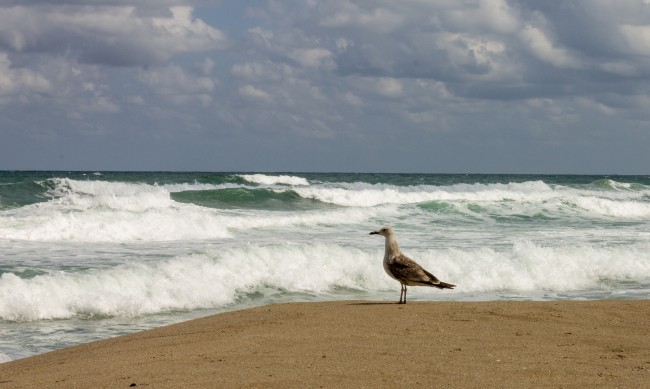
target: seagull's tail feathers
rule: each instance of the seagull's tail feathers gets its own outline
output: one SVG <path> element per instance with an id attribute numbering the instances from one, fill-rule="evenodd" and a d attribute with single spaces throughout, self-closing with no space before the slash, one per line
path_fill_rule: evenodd
<path id="1" fill-rule="evenodd" d="M 441 289 L 453 289 L 456 285 L 440 281 L 439 279 L 429 272 L 423 269 L 424 273 L 429 277 L 429 282 L 427 282 L 428 285 L 434 287 Z"/>
<path id="2" fill-rule="evenodd" d="M 456 285 L 440 281 L 436 284 L 431 285 L 433 286 L 440 289 L 454 289 Z"/>

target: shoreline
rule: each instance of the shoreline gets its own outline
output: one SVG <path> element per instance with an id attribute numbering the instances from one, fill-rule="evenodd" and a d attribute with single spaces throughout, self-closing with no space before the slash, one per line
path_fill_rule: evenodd
<path id="1" fill-rule="evenodd" d="M 232 311 L 140 332 L 84 344 L 0 364 L 0 388 L 143 387 L 391 387 L 407 385 L 458 387 L 641 387 L 650 381 L 650 300 L 601 300 L 597 301 L 562 301 L 412 302 L 402 306 L 391 302 L 351 301 L 288 303 Z"/>

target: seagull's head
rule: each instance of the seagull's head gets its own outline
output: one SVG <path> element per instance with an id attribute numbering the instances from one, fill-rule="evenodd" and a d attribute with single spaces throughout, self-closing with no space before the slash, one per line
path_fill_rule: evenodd
<path id="1" fill-rule="evenodd" d="M 393 233 L 393 231 L 391 227 L 387 226 L 375 231 L 370 232 L 370 235 L 381 235 L 387 237 L 392 235 Z"/>

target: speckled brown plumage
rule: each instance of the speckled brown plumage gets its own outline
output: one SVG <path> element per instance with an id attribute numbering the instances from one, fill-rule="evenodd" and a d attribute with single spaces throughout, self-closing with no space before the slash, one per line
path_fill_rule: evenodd
<path id="1" fill-rule="evenodd" d="M 389 276 L 401 283 L 401 290 L 399 304 L 406 304 L 406 296 L 407 286 L 424 286 L 435 287 L 441 289 L 453 289 L 455 285 L 440 281 L 439 279 L 419 265 L 418 263 L 404 255 L 400 250 L 391 227 L 384 227 L 379 230 L 371 232 L 371 235 L 377 234 L 385 237 L 385 253 L 383 263 L 384 269 Z"/>

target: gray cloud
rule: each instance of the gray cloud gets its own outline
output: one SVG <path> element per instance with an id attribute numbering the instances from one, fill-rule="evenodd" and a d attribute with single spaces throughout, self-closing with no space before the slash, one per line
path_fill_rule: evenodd
<path id="1" fill-rule="evenodd" d="M 153 16 L 143 16 L 136 6 L 86 6 L 59 5 L 55 6 L 24 7 L 20 6 L 0 8 L 0 43 L 5 49 L 20 52 L 64 54 L 77 57 L 80 62 L 116 66 L 147 66 L 166 63 L 174 56 L 183 53 L 202 52 L 225 47 L 228 41 L 222 32 L 198 19 L 193 18 L 192 8 L 185 6 L 177 6 L 166 9 L 167 15 Z"/>
<path id="2" fill-rule="evenodd" d="M 357 39 L 352 38 L 344 50 L 335 57 L 337 68 L 341 74 L 409 78 L 431 78 L 445 82 L 460 95 L 469 97 L 477 93 L 480 98 L 520 98 L 540 96 L 581 94 L 581 90 L 549 86 L 569 83 L 588 83 L 585 93 L 592 94 L 594 89 L 609 91 L 612 81 L 645 80 L 648 76 L 650 45 L 645 44 L 644 35 L 649 32 L 647 25 L 649 6 L 639 1 L 627 7 L 609 2 L 564 2 L 561 6 L 539 2 L 478 1 L 473 4 L 463 3 L 397 3 L 379 2 L 363 3 L 367 10 L 341 2 L 339 8 L 318 16 L 321 26 L 328 27 L 327 34 L 332 40 L 339 34 L 355 37 L 347 31 L 356 30 Z M 369 20 L 367 27 L 361 15 L 399 15 L 398 21 L 390 29 L 377 29 Z"/>
<path id="3" fill-rule="evenodd" d="M 83 148 L 77 167 L 118 168 L 272 170 L 356 170 L 558 172 L 640 172 L 650 161 L 642 145 L 648 145 L 650 114 L 650 4 L 644 0 L 546 2 L 519 0 L 431 1 L 261 1 L 244 4 L 207 1 L 144 1 L 135 6 L 121 0 L 56 2 L 43 0 L 6 3 L 0 7 L 0 135 L 7 140 L 0 148 L 0 166 L 41 166 L 51 160 L 62 163 L 53 150 Z M 116 161 L 100 148 L 107 144 L 120 145 L 127 155 Z M 26 160 L 16 153 L 21 147 L 39 149 L 40 159 Z"/>

